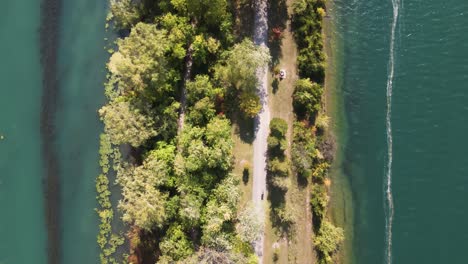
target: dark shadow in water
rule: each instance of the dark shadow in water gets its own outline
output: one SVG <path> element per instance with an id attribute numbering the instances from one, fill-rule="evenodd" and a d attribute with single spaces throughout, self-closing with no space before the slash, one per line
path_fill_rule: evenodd
<path id="1" fill-rule="evenodd" d="M 43 73 L 43 84 L 40 131 L 42 143 L 42 155 L 44 163 L 45 176 L 44 193 L 45 211 L 48 239 L 48 243 L 47 247 L 49 264 L 56 264 L 60 263 L 60 252 L 61 250 L 59 240 L 60 225 L 59 220 L 59 200 L 60 196 L 59 175 L 59 167 L 57 153 L 54 144 L 56 137 L 56 130 L 54 124 L 57 107 L 57 103 L 59 88 L 57 74 L 57 58 L 59 23 L 59 19 L 61 8 L 61 0 L 42 0 L 41 9 L 40 48 L 41 61 Z"/>

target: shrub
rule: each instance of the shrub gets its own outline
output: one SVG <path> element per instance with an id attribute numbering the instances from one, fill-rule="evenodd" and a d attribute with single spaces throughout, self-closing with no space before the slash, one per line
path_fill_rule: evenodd
<path id="1" fill-rule="evenodd" d="M 323 254 L 324 258 L 323 258 L 325 263 L 332 263 L 331 254 L 337 250 L 339 244 L 344 240 L 344 233 L 342 228 L 336 227 L 328 221 L 323 221 L 320 229 L 317 235 L 314 240 L 314 244 L 317 250 L 322 254 Z"/>
<path id="2" fill-rule="evenodd" d="M 293 106 L 295 111 L 299 118 L 304 118 L 313 117 L 321 108 L 321 100 L 323 89 L 319 84 L 311 82 L 309 78 L 305 79 L 300 79 L 296 82 L 294 91 L 293 96 Z"/>

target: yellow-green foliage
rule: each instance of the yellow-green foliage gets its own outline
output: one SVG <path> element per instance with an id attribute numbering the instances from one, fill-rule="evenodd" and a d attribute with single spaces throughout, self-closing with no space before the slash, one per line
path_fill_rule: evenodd
<path id="1" fill-rule="evenodd" d="M 298 61 L 298 65 L 300 76 L 303 78 L 311 78 L 314 82 L 323 83 L 325 74 L 325 55 L 323 51 L 322 30 L 322 20 L 325 13 L 325 0 L 296 0 L 293 5 L 293 21 L 294 35 L 299 48 Z"/>
<path id="2" fill-rule="evenodd" d="M 238 96 L 240 108 L 245 115 L 249 117 L 255 117 L 261 109 L 260 101 L 256 92 L 258 81 L 256 74 L 256 70 L 267 65 L 271 59 L 268 48 L 261 46 L 257 46 L 251 41 L 247 39 L 242 42 L 234 46 L 234 48 L 226 53 L 226 60 L 216 68 L 216 77 L 227 87 L 234 87 Z"/>
<path id="3" fill-rule="evenodd" d="M 339 245 L 344 239 L 344 233 L 342 228 L 336 227 L 331 223 L 325 219 L 322 223 L 317 235 L 314 239 L 314 244 L 316 248 L 322 255 L 321 262 L 324 263 L 333 263 L 332 260 L 331 254 L 336 251 Z"/>
<path id="4" fill-rule="evenodd" d="M 311 197 L 310 201 L 314 218 L 314 230 L 316 234 L 314 241 L 315 248 L 318 252 L 318 263 L 325 264 L 332 263 L 332 255 L 344 239 L 343 229 L 334 226 L 327 220 L 326 213 L 329 199 L 326 178 L 330 164 L 323 160 L 323 156 L 315 146 L 316 141 L 323 141 L 323 132 L 328 126 L 329 118 L 322 114 L 317 114 L 322 111 L 321 99 L 323 90 L 322 85 L 325 78 L 325 55 L 323 50 L 322 29 L 322 19 L 326 15 L 325 6 L 325 0 L 295 0 L 292 5 L 293 13 L 292 24 L 296 41 L 298 45 L 298 64 L 300 79 L 296 84 L 293 96 L 293 104 L 296 116 L 301 122 L 295 122 L 292 151 L 292 159 L 295 172 L 299 175 L 307 177 L 312 182 Z"/>
<path id="5" fill-rule="evenodd" d="M 110 168 L 110 158 L 114 152 L 110 140 L 109 136 L 105 134 L 100 134 L 100 146 L 99 150 L 100 156 L 100 164 L 102 172 L 96 179 L 96 184 L 97 200 L 100 207 L 96 210 L 100 219 L 99 232 L 97 236 L 97 242 L 101 250 L 100 257 L 101 264 L 113 263 L 117 263 L 112 255 L 115 253 L 117 247 L 123 244 L 124 240 L 122 236 L 112 233 L 111 223 L 114 216 L 112 205 L 110 200 L 109 181 L 107 175 Z"/>

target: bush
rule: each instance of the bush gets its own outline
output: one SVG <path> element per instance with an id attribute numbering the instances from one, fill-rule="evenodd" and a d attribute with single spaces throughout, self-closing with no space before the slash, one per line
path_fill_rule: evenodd
<path id="1" fill-rule="evenodd" d="M 322 26 L 322 21 L 325 14 L 325 1 L 319 0 L 296 0 L 293 4 L 293 16 L 292 23 L 294 30 L 294 35 L 299 48 L 298 63 L 299 72 L 300 76 L 310 78 L 316 82 L 323 84 L 325 72 L 325 54 L 323 53 Z"/>
<path id="2" fill-rule="evenodd" d="M 311 198 L 310 202 L 312 207 L 312 211 L 315 218 L 315 219 L 320 220 L 317 222 L 321 222 L 322 220 L 325 216 L 328 203 L 329 200 L 325 186 L 322 184 L 314 184 L 312 187 L 311 194 Z"/>
<path id="3" fill-rule="evenodd" d="M 270 159 L 277 157 L 283 159 L 284 157 L 284 152 L 287 147 L 286 135 L 288 127 L 288 125 L 285 120 L 278 118 L 273 118 L 270 123 L 270 134 L 267 140 Z"/>
<path id="4" fill-rule="evenodd" d="M 285 138 L 287 132 L 288 126 L 287 122 L 285 120 L 278 118 L 273 118 L 270 122 L 270 135 L 275 137 L 278 138 Z"/>
<path id="5" fill-rule="evenodd" d="M 321 109 L 321 100 L 323 89 L 319 84 L 311 82 L 309 78 L 305 79 L 300 79 L 296 82 L 294 91 L 293 96 L 293 106 L 295 111 L 299 118 L 309 118 L 315 116 L 317 112 Z"/>
<path id="6" fill-rule="evenodd" d="M 291 155 L 292 153 L 292 161 L 295 172 L 302 176 L 309 179 L 312 174 L 312 168 L 314 164 L 315 158 L 315 137 L 311 129 L 307 128 L 305 124 L 300 122 L 295 122 L 293 128 L 293 141 Z"/>
<path id="7" fill-rule="evenodd" d="M 325 263 L 332 263 L 331 254 L 337 250 L 339 244 L 344 240 L 344 233 L 342 228 L 336 227 L 328 221 L 324 221 L 321 226 L 320 230 L 314 240 L 314 244 L 317 250 L 322 254 L 323 254 L 323 258 Z"/>

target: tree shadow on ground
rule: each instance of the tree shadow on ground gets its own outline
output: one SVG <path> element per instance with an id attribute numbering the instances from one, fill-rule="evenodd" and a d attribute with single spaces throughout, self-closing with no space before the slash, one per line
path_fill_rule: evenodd
<path id="1" fill-rule="evenodd" d="M 254 138 L 255 134 L 255 124 L 254 119 L 246 116 L 239 107 L 237 93 L 234 88 L 230 88 L 226 90 L 225 98 L 223 99 L 222 108 L 221 112 L 225 113 L 227 117 L 231 120 L 232 124 L 236 125 L 234 131 L 240 138 L 243 142 L 249 144 L 253 143 Z"/>
<path id="2" fill-rule="evenodd" d="M 277 229 L 282 235 L 289 234 L 291 233 L 292 222 L 284 221 L 284 215 L 288 214 L 286 210 L 286 194 L 287 190 L 282 189 L 275 186 L 271 181 L 273 176 L 267 174 L 267 185 L 268 195 L 267 199 L 270 201 L 271 207 L 270 213 L 269 217 L 273 227 Z M 280 215 L 280 212 L 283 212 L 283 216 Z"/>
<path id="3" fill-rule="evenodd" d="M 305 175 L 297 173 L 296 177 L 297 179 L 297 183 L 300 188 L 303 189 L 307 187 L 309 182 L 308 178 Z"/>
<path id="4" fill-rule="evenodd" d="M 289 20 L 287 5 L 285 0 L 270 0 L 268 7 L 268 26 L 270 34 L 269 35 L 269 42 L 268 44 L 272 58 L 271 66 L 273 67 L 278 64 L 281 57 L 281 34 L 277 34 L 273 33 L 274 29 L 278 29 L 282 32 L 286 29 L 286 25 L 288 18 Z"/>
<path id="5" fill-rule="evenodd" d="M 243 171 L 242 182 L 243 180 L 244 185 L 248 185 L 247 184 L 249 180 L 249 176 L 250 172 L 248 168 L 244 168 Z"/>
<path id="6" fill-rule="evenodd" d="M 274 78 L 272 82 L 272 90 L 273 94 L 276 94 L 277 90 L 278 92 L 279 86 L 279 82 L 278 78 Z"/>
<path id="7" fill-rule="evenodd" d="M 237 38 L 236 41 L 241 41 L 245 38 L 253 38 L 253 30 L 255 10 L 255 0 L 235 0 L 231 2 L 231 9 L 234 16 L 234 33 Z"/>

